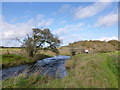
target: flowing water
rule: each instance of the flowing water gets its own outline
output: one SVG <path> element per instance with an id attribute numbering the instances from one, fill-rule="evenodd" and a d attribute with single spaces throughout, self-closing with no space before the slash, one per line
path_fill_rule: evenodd
<path id="1" fill-rule="evenodd" d="M 0 70 L 1 76 L 2 76 L 1 80 L 2 80 L 13 77 L 17 76 L 21 74 L 25 74 L 26 76 L 30 76 L 31 74 L 36 73 L 41 75 L 45 75 L 55 78 L 62 78 L 68 75 L 68 74 L 64 65 L 65 61 L 70 59 L 70 56 L 57 56 L 49 58 L 48 58 L 41 60 L 39 60 L 35 63 L 31 65 L 27 64 L 25 65 L 21 65 L 14 67 L 9 68 Z"/>

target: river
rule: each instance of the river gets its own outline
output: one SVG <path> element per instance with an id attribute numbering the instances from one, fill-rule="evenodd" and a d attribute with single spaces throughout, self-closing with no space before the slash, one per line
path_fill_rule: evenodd
<path id="1" fill-rule="evenodd" d="M 21 74 L 25 74 L 26 78 L 27 77 L 35 73 L 42 75 L 47 75 L 54 78 L 61 78 L 61 79 L 68 75 L 68 71 L 67 73 L 65 66 L 64 65 L 65 61 L 70 59 L 70 56 L 62 56 L 58 55 L 60 56 L 56 56 L 49 58 L 47 58 L 42 60 L 38 60 L 36 63 L 32 64 L 21 65 L 14 67 L 12 67 L 5 69 L 0 70 L 0 74 L 2 77 L 0 80 L 9 79 L 7 78 L 15 77 Z"/>

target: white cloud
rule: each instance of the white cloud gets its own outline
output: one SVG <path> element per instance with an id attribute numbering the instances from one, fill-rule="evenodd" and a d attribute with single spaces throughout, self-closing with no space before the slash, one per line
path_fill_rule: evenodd
<path id="1" fill-rule="evenodd" d="M 76 41 L 81 40 L 81 36 L 83 35 L 80 34 L 75 32 L 82 30 L 82 26 L 85 25 L 83 23 L 79 23 L 77 24 L 69 25 L 65 25 L 65 26 L 54 31 L 54 34 L 58 35 L 63 42 L 63 45 L 66 45 L 72 42 Z"/>
<path id="2" fill-rule="evenodd" d="M 55 12 L 50 13 L 53 15 L 57 15 L 65 13 L 66 15 L 66 11 L 68 13 L 73 13 L 73 9 L 74 9 L 71 5 L 67 4 L 64 4 Z"/>
<path id="3" fill-rule="evenodd" d="M 41 14 L 38 15 L 34 18 L 28 20 L 28 21 L 20 23 L 12 24 L 7 22 L 3 20 L 2 23 L 2 37 L 0 37 L 4 40 L 9 40 L 17 38 L 15 37 L 22 38 L 26 36 L 26 34 L 31 33 L 32 29 L 31 31 L 32 27 L 42 28 L 41 27 L 47 28 L 45 27 L 47 27 L 53 23 L 53 19 L 47 19 L 45 20 L 43 19 L 44 15 L 39 15 Z"/>
<path id="4" fill-rule="evenodd" d="M 103 27 L 107 26 L 111 26 L 117 23 L 118 21 L 118 14 L 108 14 L 108 15 L 100 17 L 97 21 L 95 25 L 96 26 L 105 26 Z"/>
<path id="5" fill-rule="evenodd" d="M 16 46 L 14 47 L 18 47 L 22 44 L 15 40 L 4 40 L 4 42 L 3 40 L 1 44 L 0 42 L 0 46 L 12 47 Z"/>
<path id="6" fill-rule="evenodd" d="M 109 6 L 111 2 L 97 2 L 92 5 L 83 7 L 81 6 L 79 6 L 79 7 L 75 9 L 74 17 L 77 19 L 80 19 L 90 17 L 95 15 L 99 13 L 105 9 L 106 7 L 107 9 L 108 4 Z"/>
<path id="7" fill-rule="evenodd" d="M 95 39 L 98 40 L 105 41 L 114 40 L 118 40 L 118 37 L 114 36 L 112 37 L 103 37 L 99 39 Z"/>
<path id="8" fill-rule="evenodd" d="M 45 27 L 50 26 L 53 22 L 55 20 L 51 19 L 46 19 L 48 20 L 42 20 L 42 21 L 38 23 L 37 27 Z"/>
<path id="9" fill-rule="evenodd" d="M 80 41 L 81 40 L 83 35 L 82 34 L 74 33 L 76 34 L 65 35 L 67 36 L 62 36 L 61 38 L 63 41 L 63 45 L 69 45 L 67 44 L 72 43 L 76 41 Z"/>
<path id="10" fill-rule="evenodd" d="M 3 40 L 14 39 L 17 37 L 23 37 L 28 33 L 30 33 L 31 27 L 32 24 L 30 20 L 24 23 L 11 24 L 7 22 L 3 21 L 2 24 L 2 38 Z"/>
<path id="11" fill-rule="evenodd" d="M 73 31 L 74 33 L 76 30 L 80 30 L 80 27 L 84 25 L 83 23 L 79 23 L 77 24 L 69 25 L 63 26 L 65 27 L 60 28 L 53 33 L 57 34 L 61 34 Z"/>

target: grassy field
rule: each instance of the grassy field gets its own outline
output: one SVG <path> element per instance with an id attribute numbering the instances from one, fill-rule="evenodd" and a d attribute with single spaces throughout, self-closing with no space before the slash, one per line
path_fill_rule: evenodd
<path id="1" fill-rule="evenodd" d="M 9 52 L 11 54 L 21 54 L 25 52 L 20 48 L 0 48 L 0 54 L 7 54 Z M 68 48 L 58 48 L 59 52 L 60 50 L 60 55 L 69 55 L 70 54 Z M 52 55 L 52 56 L 56 55 L 56 54 L 50 51 L 38 51 L 38 53 L 45 53 L 47 55 Z"/>
<path id="2" fill-rule="evenodd" d="M 27 64 L 30 63 L 28 64 L 36 62 L 38 60 L 42 60 L 42 59 L 50 57 L 55 55 L 55 54 L 49 51 L 45 52 L 46 51 L 38 52 L 39 53 L 35 55 L 35 60 L 30 59 L 27 55 L 23 49 L 19 48 L 0 48 L 0 63 L 2 66 L 2 68 L 6 68 L 19 65 L 23 64 Z M 8 53 L 9 51 L 9 55 Z M 43 54 L 44 53 L 46 54 Z"/>
<path id="3" fill-rule="evenodd" d="M 6 68 L 19 65 L 22 64 L 35 62 L 35 60 L 30 59 L 24 56 L 12 54 L 2 54 L 4 55 L 0 55 L 2 58 L 2 62 L 0 62 L 2 64 L 2 68 Z"/>
<path id="4" fill-rule="evenodd" d="M 69 73 L 69 75 L 62 79 L 55 79 L 48 77 L 42 76 L 35 74 L 27 78 L 24 77 L 24 75 L 21 75 L 17 77 L 5 80 L 3 80 L 2 85 L 3 88 L 39 88 L 118 88 L 118 53 L 116 52 L 112 53 L 103 53 L 85 54 L 81 54 L 70 57 L 72 58 L 66 62 L 65 66 L 66 66 Z"/>
<path id="5" fill-rule="evenodd" d="M 0 48 L 0 54 L 4 54 L 8 52 L 9 50 L 9 53 L 14 54 L 16 53 L 19 54 L 22 52 L 20 48 Z"/>
<path id="6" fill-rule="evenodd" d="M 37 56 L 37 60 L 35 60 L 34 60 L 22 55 L 10 54 L 0 54 L 0 57 L 2 57 L 2 61 L 1 59 L 0 64 L 2 64 L 2 68 L 6 68 L 19 65 L 24 64 L 28 64 L 36 62 L 38 60 L 41 60 L 45 58 L 51 57 L 52 56 L 41 54 L 35 56 Z"/>

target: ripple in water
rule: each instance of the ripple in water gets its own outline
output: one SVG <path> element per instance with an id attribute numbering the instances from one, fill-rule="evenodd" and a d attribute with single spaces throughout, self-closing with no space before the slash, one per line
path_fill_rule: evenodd
<path id="1" fill-rule="evenodd" d="M 31 65 L 25 64 L 27 65 L 21 65 L 14 67 L 9 68 L 0 70 L 1 75 L 0 73 L 0 75 L 3 77 L 1 79 L 3 80 L 9 78 L 17 76 L 24 73 L 26 76 L 29 76 L 33 74 L 33 73 L 37 73 L 41 75 L 46 75 L 50 76 L 54 78 L 63 78 L 68 75 L 68 71 L 67 73 L 65 66 L 64 65 L 65 61 L 70 59 L 70 56 L 53 56 L 55 57 L 48 58 L 41 60 L 37 61 L 35 64 Z"/>

